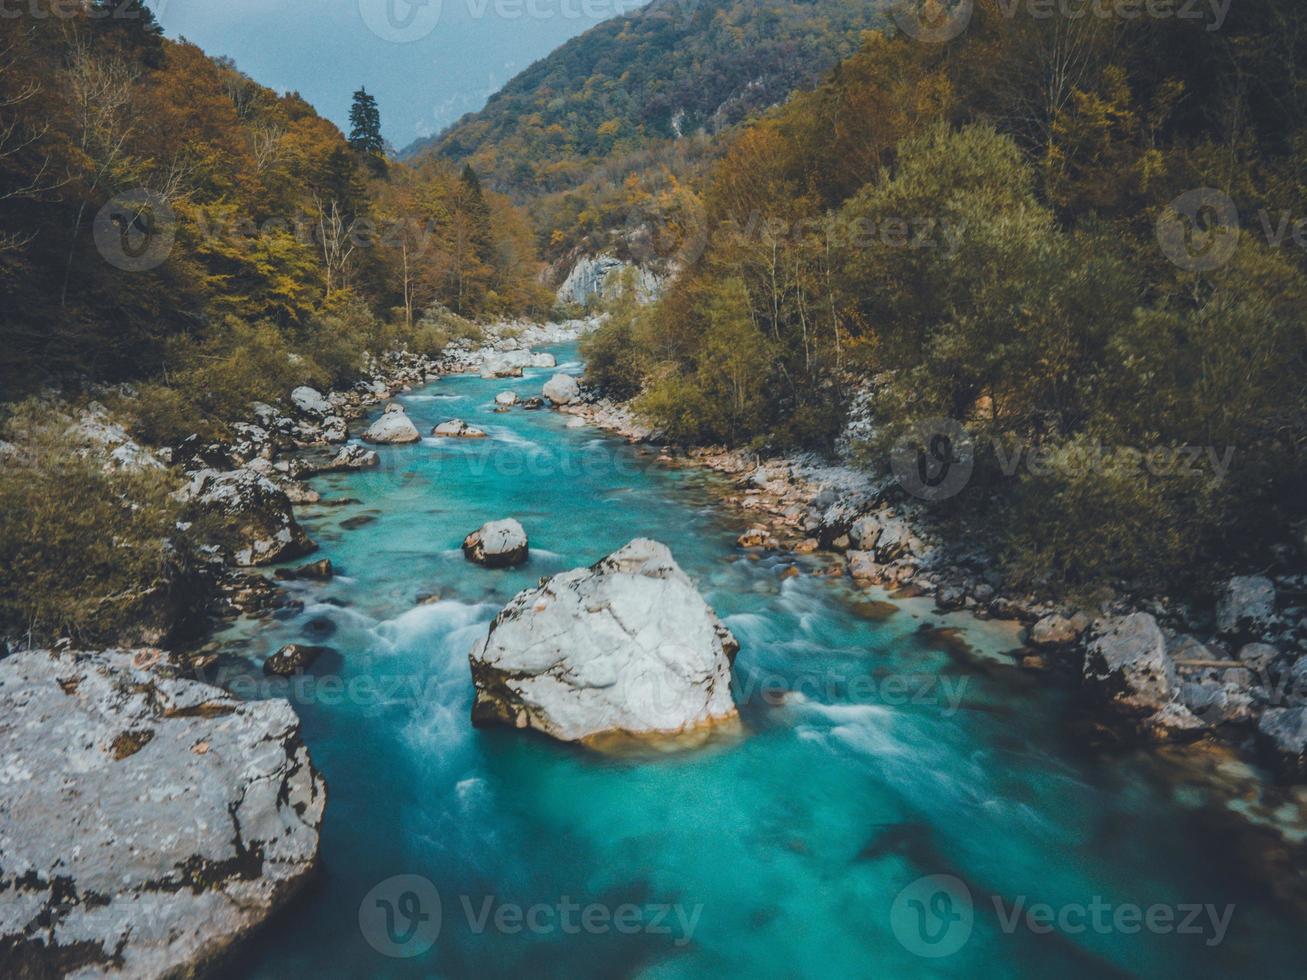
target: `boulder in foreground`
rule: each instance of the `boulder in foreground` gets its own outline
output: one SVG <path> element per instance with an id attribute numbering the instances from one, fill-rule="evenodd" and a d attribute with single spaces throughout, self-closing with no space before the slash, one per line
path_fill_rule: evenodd
<path id="1" fill-rule="evenodd" d="M 536 729 L 563 741 L 576 741 L 604 734 L 675 734 L 738 717 L 731 693 L 731 661 L 739 646 L 662 543 L 638 538 L 591 567 L 564 572 L 518 594 L 494 620 L 486 637 L 469 654 L 476 694 L 472 721 Z"/>
<path id="2" fill-rule="evenodd" d="M 0 660 L 0 772 L 7 774 L 0 798 L 0 839 L 5 853 L 0 876 L 0 956 L 14 976 L 101 975 L 147 978 L 195 975 L 284 903 L 316 865 L 326 789 L 301 741 L 296 714 L 285 700 L 241 701 L 201 682 L 165 677 L 153 669 L 157 651 L 54 655 L 32 650 Z"/>
<path id="3" fill-rule="evenodd" d="M 464 538 L 462 549 L 467 559 L 490 568 L 502 568 L 520 565 L 526 561 L 529 553 L 528 538 L 521 524 L 512 518 L 488 523 Z"/>

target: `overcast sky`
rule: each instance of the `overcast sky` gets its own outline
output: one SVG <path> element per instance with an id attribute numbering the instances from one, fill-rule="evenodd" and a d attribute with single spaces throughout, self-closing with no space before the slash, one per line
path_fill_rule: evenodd
<path id="1" fill-rule="evenodd" d="M 418 137 L 435 133 L 464 113 L 481 108 L 488 97 L 514 75 L 568 39 L 604 19 L 635 9 L 645 0 L 205 0 L 203 0 L 147 0 L 169 37 L 184 36 L 212 55 L 228 55 L 256 81 L 280 91 L 298 90 L 318 111 L 345 130 L 351 94 L 362 84 L 378 98 L 385 137 L 400 149 Z"/>

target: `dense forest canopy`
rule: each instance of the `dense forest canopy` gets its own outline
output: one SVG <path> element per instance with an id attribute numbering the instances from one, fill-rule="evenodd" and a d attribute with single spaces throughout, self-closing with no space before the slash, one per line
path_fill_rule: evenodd
<path id="1" fill-rule="evenodd" d="M 655 308 L 626 308 L 590 344 L 591 377 L 618 394 L 643 392 L 638 404 L 677 439 L 796 446 L 830 444 L 854 393 L 870 387 L 883 445 L 923 419 L 955 419 L 979 438 L 973 488 L 938 510 L 959 519 L 981 508 L 1013 571 L 1032 585 L 1092 586 L 1113 578 L 1164 588 L 1214 573 L 1204 554 L 1262 561 L 1307 513 L 1303 451 L 1307 436 L 1307 252 L 1286 233 L 1301 216 L 1307 148 L 1306 10 L 1292 0 L 1245 0 L 1232 6 L 1218 31 L 1207 19 L 1134 17 L 1125 4 L 1106 4 L 1097 17 L 1032 16 L 1022 5 L 977 0 L 965 29 L 943 44 L 876 32 L 815 91 L 800 94 L 733 138 L 697 192 L 705 226 L 691 266 Z M 1188 447 L 1234 461 L 1228 470 L 1146 467 L 1139 461 L 1158 447 L 1163 454 Z M 1039 467 L 1005 466 L 1016 450 L 1038 452 Z"/>
<path id="2" fill-rule="evenodd" d="M 161 377 L 183 371 L 193 350 L 242 330 L 257 330 L 293 348 L 329 347 L 326 324 L 347 321 L 357 328 L 349 344 L 375 347 L 385 330 L 411 331 L 426 309 L 438 305 L 470 318 L 547 310 L 529 223 L 502 195 L 470 186 L 454 165 L 431 158 L 413 167 L 385 163 L 376 144 L 378 107 L 366 96 L 357 107 L 356 147 L 294 92 L 280 96 L 189 43 L 164 39 L 147 7 L 116 2 L 89 4 L 61 17 L 7 19 L 0 56 L 0 386 L 8 393 L 72 376 L 112 379 Z"/>

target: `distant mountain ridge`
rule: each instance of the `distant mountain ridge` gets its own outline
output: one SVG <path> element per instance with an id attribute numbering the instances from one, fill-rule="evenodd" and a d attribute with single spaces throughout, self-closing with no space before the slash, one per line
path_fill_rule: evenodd
<path id="1" fill-rule="evenodd" d="M 581 182 L 596 161 L 699 132 L 714 133 L 785 99 L 794 89 L 810 87 L 840 60 L 857 49 L 861 32 L 877 25 L 883 5 L 872 0 L 654 0 L 647 7 L 603 23 L 568 42 L 509 81 L 481 111 L 467 115 L 443 133 L 408 146 L 401 155 L 411 157 L 431 152 L 471 164 L 490 186 L 520 197 L 566 189 Z"/>

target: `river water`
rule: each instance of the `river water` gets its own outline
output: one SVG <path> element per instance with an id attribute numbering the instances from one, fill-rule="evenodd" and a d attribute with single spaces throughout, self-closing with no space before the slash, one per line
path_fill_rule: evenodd
<path id="1" fill-rule="evenodd" d="M 1068 695 L 1057 684 L 1016 671 L 1001 653 L 1016 641 L 1008 628 L 934 613 L 922 600 L 894 603 L 817 574 L 817 558 L 783 578 L 794 558 L 748 556 L 734 545 L 740 524 L 722 511 L 714 475 L 659 465 L 651 455 L 546 411 L 493 413 L 495 393 L 537 394 L 549 371 L 530 371 L 520 380 L 450 377 L 399 399 L 422 431 L 455 416 L 485 428 L 492 437 L 383 448 L 380 469 L 314 479 L 324 498 L 354 498 L 356 504 L 303 508 L 302 520 L 338 572 L 330 583 L 293 583 L 304 608 L 269 622 L 240 622 L 222 634 L 224 679 L 240 694 L 290 696 L 329 791 L 319 879 L 223 970 L 228 976 L 289 977 L 894 977 L 1300 976 L 1301 924 L 1274 900 L 1255 861 L 1263 838 L 1147 756 L 1087 752 Z M 742 724 L 699 745 L 580 749 L 517 731 L 472 729 L 468 650 L 506 600 L 544 575 L 590 563 L 639 535 L 664 541 L 742 643 L 734 674 Z M 463 560 L 460 540 L 486 520 L 516 516 L 531 536 L 531 562 L 517 571 L 487 571 Z M 290 641 L 324 644 L 335 650 L 292 688 L 261 677 L 262 659 Z M 574 346 L 554 349 L 565 370 L 580 373 Z"/>

